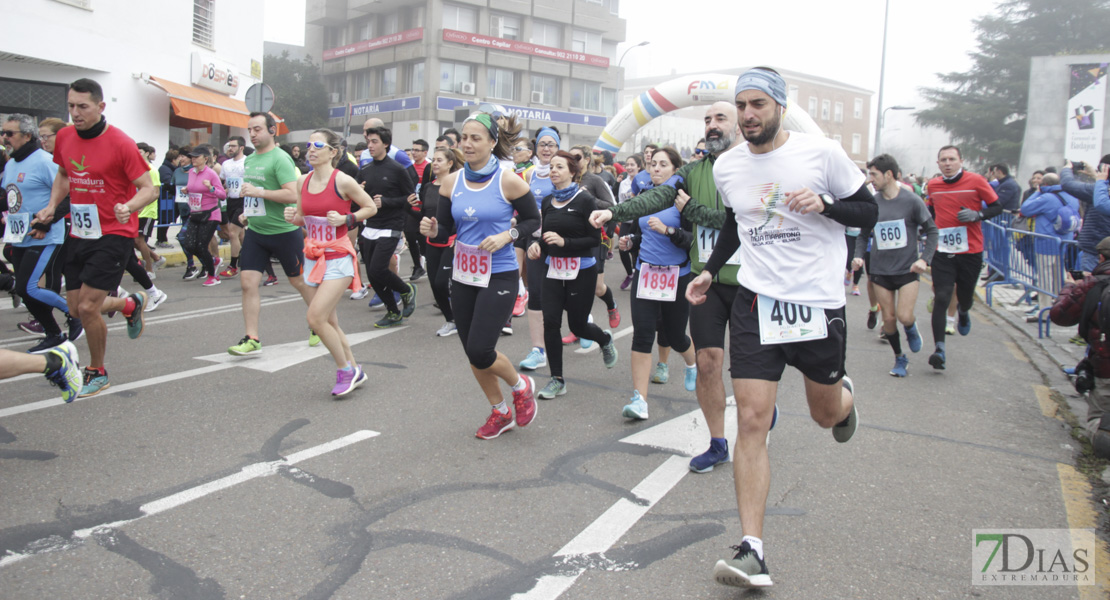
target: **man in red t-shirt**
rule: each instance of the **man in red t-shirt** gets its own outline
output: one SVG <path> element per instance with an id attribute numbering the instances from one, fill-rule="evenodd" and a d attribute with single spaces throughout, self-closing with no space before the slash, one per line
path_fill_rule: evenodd
<path id="1" fill-rule="evenodd" d="M 962 156 L 958 147 L 948 145 L 939 150 L 937 163 L 942 175 L 928 182 L 928 199 L 935 212 L 935 222 L 939 230 L 938 247 L 931 265 L 935 298 L 932 316 L 932 329 L 936 346 L 935 351 L 929 358 L 929 363 L 934 369 L 943 370 L 946 366 L 945 343 L 946 314 L 955 287 L 958 304 L 958 330 L 961 335 L 968 335 L 971 327 L 969 312 L 973 303 L 975 290 L 982 265 L 983 237 L 980 221 L 1000 214 L 1002 207 L 994 190 L 983 176 L 962 170 Z"/>
<path id="2" fill-rule="evenodd" d="M 137 151 L 135 142 L 119 129 L 109 126 L 102 115 L 105 106 L 101 85 L 90 79 L 79 79 L 68 86 L 67 101 L 73 126 L 60 129 L 55 140 L 54 162 L 60 167 L 54 181 L 49 204 L 36 215 L 36 221 L 50 223 L 60 202 L 69 195 L 71 220 L 70 243 L 63 272 L 66 282 L 68 305 L 76 308 L 88 338 L 90 360 L 84 372 L 80 397 L 92 396 L 109 387 L 104 361 L 106 350 L 107 327 L 101 313 L 119 311 L 126 317 L 129 338 L 137 339 L 143 330 L 143 309 L 148 299 L 144 292 L 133 293 L 124 298 L 107 297 L 119 286 L 138 233 L 138 213 L 157 198 L 147 163 Z"/>

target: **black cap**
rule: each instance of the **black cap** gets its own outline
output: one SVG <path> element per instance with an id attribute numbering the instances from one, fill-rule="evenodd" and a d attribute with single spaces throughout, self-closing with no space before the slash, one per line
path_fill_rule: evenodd
<path id="1" fill-rule="evenodd" d="M 200 157 L 204 157 L 206 158 L 211 157 L 211 153 L 206 146 L 197 146 L 187 155 L 191 158 Z"/>

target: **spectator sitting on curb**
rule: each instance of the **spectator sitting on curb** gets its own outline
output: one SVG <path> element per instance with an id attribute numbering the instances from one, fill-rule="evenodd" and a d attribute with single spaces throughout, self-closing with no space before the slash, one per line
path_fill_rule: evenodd
<path id="1" fill-rule="evenodd" d="M 1076 391 L 1085 394 L 1088 405 L 1087 419 L 1085 427 L 1096 455 L 1101 458 L 1110 458 L 1110 341 L 1104 336 L 1098 306 L 1103 290 L 1110 281 L 1110 236 L 1097 243 L 1098 262 L 1090 276 L 1063 287 L 1050 312 L 1052 322 L 1061 326 L 1079 325 L 1079 333 L 1088 342 L 1088 354 L 1076 367 Z"/>

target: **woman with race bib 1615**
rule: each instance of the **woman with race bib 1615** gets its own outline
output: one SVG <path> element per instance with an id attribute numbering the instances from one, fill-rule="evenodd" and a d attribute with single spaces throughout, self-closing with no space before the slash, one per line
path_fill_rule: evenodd
<path id="1" fill-rule="evenodd" d="M 460 147 L 466 161 L 463 172 L 450 173 L 440 179 L 441 195 L 436 217 L 424 217 L 421 221 L 421 233 L 439 243 L 445 242 L 452 233 L 456 234 L 451 301 L 458 332 L 474 375 L 492 407 L 491 415 L 475 434 L 481 439 L 493 439 L 512 427 L 528 425 L 536 415 L 534 384 L 530 377 L 518 375 L 509 359 L 495 348 L 503 327 L 515 304 L 518 285 L 518 266 L 512 242 L 539 228 L 539 211 L 527 184 L 511 171 L 502 168 L 498 160 L 508 158 L 520 132 L 514 116 L 510 117 L 503 129 L 488 113 L 476 113 L 464 122 Z M 502 398 L 498 379 L 511 386 L 516 417 Z M 514 209 L 518 213 L 515 227 L 512 222 Z"/>
<path id="2" fill-rule="evenodd" d="M 340 136 L 331 130 L 321 129 L 310 134 L 306 156 L 314 171 L 300 178 L 300 199 L 295 206 L 287 206 L 284 210 L 285 221 L 306 227 L 304 249 L 308 307 L 306 321 L 330 352 L 337 366 L 336 383 L 331 392 L 333 396 L 344 396 L 369 379 L 355 360 L 346 336 L 338 325 L 336 307 L 345 290 L 358 291 L 361 287 L 356 252 L 346 232 L 358 222 L 374 215 L 377 209 L 371 198 L 355 180 L 335 168 L 340 158 Z M 352 202 L 361 208 L 351 214 Z"/>

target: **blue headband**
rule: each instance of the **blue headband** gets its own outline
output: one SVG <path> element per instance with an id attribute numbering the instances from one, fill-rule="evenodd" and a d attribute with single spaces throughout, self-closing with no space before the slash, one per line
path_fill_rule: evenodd
<path id="1" fill-rule="evenodd" d="M 537 143 L 540 138 L 547 136 L 552 137 L 555 141 L 558 146 L 562 143 L 558 134 L 554 129 L 547 127 L 543 127 L 537 132 L 536 137 Z"/>
<path id="2" fill-rule="evenodd" d="M 747 71 L 739 77 L 735 88 L 734 95 L 746 90 L 757 90 L 765 93 L 782 106 L 787 106 L 787 98 L 785 82 L 779 74 L 763 69 L 755 68 Z"/>

